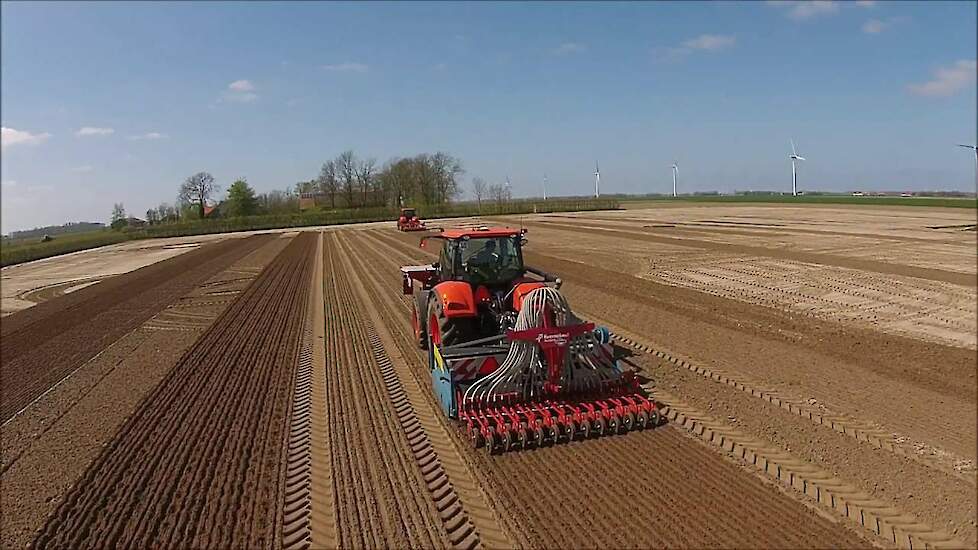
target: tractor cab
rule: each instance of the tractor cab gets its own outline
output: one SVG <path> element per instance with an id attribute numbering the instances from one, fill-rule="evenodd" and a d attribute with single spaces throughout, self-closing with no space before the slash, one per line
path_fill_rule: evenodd
<path id="1" fill-rule="evenodd" d="M 402 208 L 400 214 L 400 218 L 405 220 L 409 220 L 416 217 L 416 210 L 413 208 Z"/>
<path id="2" fill-rule="evenodd" d="M 463 230 L 447 231 L 438 236 L 443 240 L 438 262 L 433 265 L 438 271 L 440 281 L 460 281 L 468 283 L 475 288 L 482 285 L 490 288 L 508 286 L 525 272 L 522 254 L 523 232 L 506 228 L 500 229 L 491 229 L 483 227 L 475 230 Z"/>

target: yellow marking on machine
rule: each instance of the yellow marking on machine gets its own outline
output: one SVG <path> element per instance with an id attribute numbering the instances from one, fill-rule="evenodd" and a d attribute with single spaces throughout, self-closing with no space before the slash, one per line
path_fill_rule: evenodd
<path id="1" fill-rule="evenodd" d="M 447 373 L 447 369 L 445 368 L 444 361 L 437 346 L 432 343 L 433 350 L 433 354 L 435 358 L 437 365 L 441 371 Z"/>

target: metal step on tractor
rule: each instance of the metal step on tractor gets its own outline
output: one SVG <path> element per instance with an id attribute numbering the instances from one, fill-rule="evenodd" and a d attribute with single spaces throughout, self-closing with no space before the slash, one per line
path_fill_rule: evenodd
<path id="1" fill-rule="evenodd" d="M 479 227 L 448 230 L 422 238 L 421 246 L 426 248 L 433 239 L 442 242 L 437 263 L 401 267 L 404 294 L 415 296 L 412 319 L 417 345 L 427 350 L 433 390 L 445 414 L 461 422 L 474 446 L 487 448 L 492 453 L 656 426 L 660 418 L 655 403 L 644 393 L 633 371 L 623 370 L 610 342 L 609 330 L 577 318 L 560 292 L 561 279 L 523 264 L 522 246 L 527 242 L 525 229 Z"/>

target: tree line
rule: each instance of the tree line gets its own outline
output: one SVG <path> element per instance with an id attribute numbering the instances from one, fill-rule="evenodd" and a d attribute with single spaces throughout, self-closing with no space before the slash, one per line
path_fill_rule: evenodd
<path id="1" fill-rule="evenodd" d="M 461 192 L 459 179 L 464 173 L 461 162 L 456 158 L 446 153 L 422 154 L 407 158 L 393 158 L 379 167 L 373 158 L 359 159 L 353 151 L 348 150 L 323 163 L 318 175 L 309 181 L 299 182 L 295 188 L 297 194 L 323 198 L 325 205 L 331 208 L 350 208 L 384 206 L 445 204 L 455 199 Z"/>
<path id="2" fill-rule="evenodd" d="M 302 208 L 331 209 L 436 205 L 452 202 L 462 193 L 460 179 L 464 171 L 460 160 L 446 153 L 421 154 L 405 158 L 394 158 L 379 166 L 374 158 L 361 159 L 350 149 L 322 164 L 317 176 L 310 180 L 299 182 L 288 189 L 257 194 L 244 177 L 237 179 L 229 187 L 225 198 L 218 200 L 221 189 L 209 172 L 201 172 L 191 175 L 180 186 L 175 204 L 163 203 L 146 211 L 145 222 L 152 224 L 207 218 L 215 206 L 220 217 L 237 217 L 270 214 L 296 213 Z M 112 227 L 117 228 L 130 225 L 131 221 L 122 203 L 113 206 Z"/>

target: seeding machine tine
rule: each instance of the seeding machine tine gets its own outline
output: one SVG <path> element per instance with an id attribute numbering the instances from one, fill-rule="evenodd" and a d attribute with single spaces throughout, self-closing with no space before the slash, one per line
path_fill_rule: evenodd
<path id="1" fill-rule="evenodd" d="M 546 424 L 544 415 L 530 414 L 528 409 L 522 409 L 519 420 L 512 420 L 512 409 L 504 408 L 497 410 L 488 409 L 469 416 L 467 434 L 474 448 L 484 448 L 493 454 L 531 448 L 536 448 L 586 439 L 619 434 L 656 427 L 659 417 L 653 403 L 648 402 L 650 411 L 642 408 L 636 412 L 629 410 L 622 412 L 610 409 L 602 409 L 593 414 L 585 414 L 572 418 L 568 415 Z"/>

